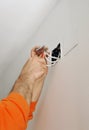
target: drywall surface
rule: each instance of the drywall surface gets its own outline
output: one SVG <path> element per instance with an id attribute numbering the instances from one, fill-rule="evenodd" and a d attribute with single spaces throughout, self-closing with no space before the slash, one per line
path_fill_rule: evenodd
<path id="1" fill-rule="evenodd" d="M 89 53 L 89 1 L 87 0 L 60 0 L 55 10 L 48 16 L 44 22 L 39 28 L 39 29 L 35 34 L 31 40 L 29 40 L 29 44 L 25 46 L 22 49 L 19 54 L 13 61 L 6 71 L 2 76 L 1 81 L 2 86 L 6 87 L 7 86 L 8 86 L 6 90 L 2 91 L 4 96 L 6 94 L 11 87 L 11 86 L 18 75 L 22 66 L 23 65 L 27 58 L 29 53 L 29 49 L 33 46 L 39 44 L 47 44 L 50 49 L 54 48 L 57 44 L 59 42 L 61 42 L 62 48 L 62 58 L 56 66 L 49 69 L 49 73 L 45 83 L 43 91 L 39 102 L 37 108 L 37 110 L 34 116 L 34 120 L 28 125 L 28 130 L 89 130 L 89 57 L 88 59 Z M 64 55 L 74 44 L 78 43 L 78 46 L 66 56 L 64 58 Z"/>
<path id="2" fill-rule="evenodd" d="M 1 77 L 5 70 L 6 71 L 8 67 L 15 57 L 19 55 L 18 54 L 22 48 L 28 44 L 30 44 L 29 41 L 30 39 L 37 30 L 40 25 L 44 19 L 49 13 L 53 8 L 58 0 L 22 0 L 6 0 L 2 1 L 2 0 L 0 2 L 0 57 L 0 75 Z"/>
<path id="3" fill-rule="evenodd" d="M 34 35 L 41 25 L 42 23 L 45 19 L 50 13 L 54 8 L 58 2 L 58 0 L 17 0 L 1 0 L 0 3 L 0 87 L 0 98 L 4 97 L 8 92 L 11 88 L 19 73 L 21 68 L 23 65 L 27 57 L 29 56 L 29 52 L 28 49 L 30 50 L 32 46 L 32 44 L 30 41 L 30 40 Z M 19 64 L 17 63 L 17 59 L 19 56 L 22 50 L 23 54 L 22 57 L 22 61 L 20 56 Z M 24 53 L 24 50 L 26 46 L 26 53 Z M 15 69 L 13 66 L 13 65 L 16 67 Z M 29 44 L 29 49 L 28 47 Z M 19 66 L 20 65 L 20 67 L 17 67 Z M 25 56 L 26 58 L 24 58 Z"/>
<path id="4" fill-rule="evenodd" d="M 89 130 L 89 57 L 88 59 L 89 53 L 89 1 L 87 0 L 61 0 L 58 5 L 54 11 L 45 22 L 43 26 L 42 26 L 32 42 L 48 45 L 50 49 L 54 48 L 57 44 L 59 42 L 61 42 L 62 46 L 62 58 L 56 66 L 51 68 L 49 71 L 49 76 L 48 74 L 47 80 L 44 86 L 43 92 L 39 103 L 37 113 L 36 111 L 35 119 L 33 123 L 32 130 Z M 63 56 L 74 44 L 78 43 L 78 46 L 73 50 L 66 56 L 65 57 Z"/>

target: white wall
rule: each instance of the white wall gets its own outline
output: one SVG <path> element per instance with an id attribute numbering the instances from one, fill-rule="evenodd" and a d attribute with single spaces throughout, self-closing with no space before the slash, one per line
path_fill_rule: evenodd
<path id="1" fill-rule="evenodd" d="M 42 23 L 45 19 L 55 7 L 57 5 L 58 1 L 59 0 L 1 0 L 0 3 L 0 87 L 0 97 L 4 97 L 8 92 L 11 88 L 18 75 L 19 72 L 26 59 L 26 57 L 24 61 L 24 56 L 28 56 L 29 52 L 28 50 L 30 50 L 32 46 L 32 43 L 30 43 L 30 40 L 34 35 L 41 25 Z M 22 61 L 20 57 L 20 67 L 15 66 L 18 65 L 17 60 L 17 59 L 19 56 L 21 51 L 23 52 L 22 59 Z M 26 53 L 24 53 L 24 50 L 26 46 Z M 14 69 L 13 64 L 16 68 L 14 71 Z M 29 44 L 29 49 L 28 47 Z"/>
<path id="2" fill-rule="evenodd" d="M 59 42 L 61 42 L 62 46 L 62 56 L 74 45 L 78 42 L 78 46 L 66 56 L 61 59 L 57 65 L 49 70 L 49 73 L 45 83 L 44 87 L 38 106 L 34 119 L 28 127 L 29 130 L 89 130 L 89 67 L 89 57 L 88 59 L 89 53 L 89 43 L 88 45 L 89 39 L 89 1 L 87 0 L 60 0 L 59 3 L 54 11 L 49 15 L 45 21 L 40 27 L 33 37 L 32 40 L 29 40 L 30 45 L 26 45 L 8 68 L 8 70 L 2 75 L 1 82 L 4 87 L 8 86 L 5 92 L 2 92 L 5 94 L 11 86 L 19 73 L 21 67 L 24 63 L 28 56 L 28 52 L 32 45 L 40 44 L 44 44 L 48 45 L 50 49 L 54 48 L 57 44 Z"/>
<path id="3" fill-rule="evenodd" d="M 51 50 L 53 48 L 58 44 L 56 43 L 61 42 L 62 46 L 62 56 L 74 45 L 78 42 L 78 46 L 66 56 L 61 59 L 55 68 L 51 68 L 51 69 L 47 78 L 47 81 L 44 87 L 44 91 L 43 92 L 39 103 L 38 108 L 33 125 L 32 130 L 89 130 L 89 57 L 88 59 L 89 53 L 89 1 L 87 0 L 61 0 L 56 8 L 44 24 L 40 29 L 35 37 L 32 42 L 36 43 L 40 43 L 47 44 Z"/>
<path id="4" fill-rule="evenodd" d="M 3 71 L 7 69 L 6 66 L 8 66 L 11 62 L 17 55 L 21 49 L 29 43 L 29 40 L 37 30 L 40 25 L 44 19 L 53 8 L 57 2 L 58 0 L 22 0 L 1 0 L 0 3 L 0 57 L 1 55 L 0 62 L 0 76 L 2 75 Z M 14 56 L 11 56 L 12 55 Z"/>

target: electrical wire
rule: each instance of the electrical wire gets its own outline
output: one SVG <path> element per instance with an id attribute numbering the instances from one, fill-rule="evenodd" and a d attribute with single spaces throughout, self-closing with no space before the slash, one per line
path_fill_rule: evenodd
<path id="1" fill-rule="evenodd" d="M 46 54 L 45 58 L 47 62 L 47 65 L 45 66 L 51 67 L 55 65 L 59 60 L 59 57 L 58 59 L 59 55 L 58 57 L 51 56 L 51 52 L 50 54 L 46 52 L 45 51 L 45 56 Z M 52 59 L 55 59 L 55 61 L 52 61 Z"/>

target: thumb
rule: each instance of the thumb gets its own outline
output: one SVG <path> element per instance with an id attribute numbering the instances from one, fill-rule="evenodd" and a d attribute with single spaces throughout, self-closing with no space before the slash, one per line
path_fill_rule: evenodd
<path id="1" fill-rule="evenodd" d="M 35 74 L 35 79 L 39 79 L 43 77 L 44 75 L 44 71 L 42 71 L 44 70 L 40 71 L 36 73 Z"/>

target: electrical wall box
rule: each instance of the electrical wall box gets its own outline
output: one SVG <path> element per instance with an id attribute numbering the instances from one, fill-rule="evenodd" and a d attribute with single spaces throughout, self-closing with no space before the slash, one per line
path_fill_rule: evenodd
<path id="1" fill-rule="evenodd" d="M 61 58 L 61 47 L 60 43 L 59 43 L 56 48 L 55 47 L 52 51 L 52 56 L 57 58 Z M 50 59 L 53 61 L 56 61 L 56 59 L 54 58 Z"/>

